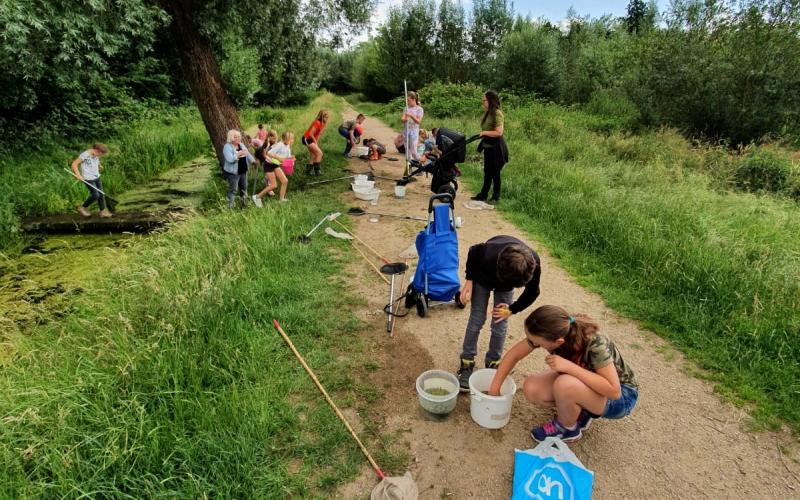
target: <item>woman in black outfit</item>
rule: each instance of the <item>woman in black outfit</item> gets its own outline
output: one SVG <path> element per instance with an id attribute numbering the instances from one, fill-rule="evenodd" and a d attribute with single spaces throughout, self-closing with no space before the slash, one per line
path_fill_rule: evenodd
<path id="1" fill-rule="evenodd" d="M 471 199 L 483 201 L 487 199 L 490 187 L 494 186 L 492 193 L 491 202 L 499 202 L 501 190 L 501 178 L 500 174 L 503 167 L 508 161 L 508 148 L 503 137 L 504 129 L 504 115 L 501 109 L 501 103 L 498 95 L 494 90 L 490 90 L 485 93 L 482 104 L 485 111 L 481 123 L 481 130 L 480 135 L 482 139 L 477 150 L 484 153 L 484 181 L 481 191 Z"/>

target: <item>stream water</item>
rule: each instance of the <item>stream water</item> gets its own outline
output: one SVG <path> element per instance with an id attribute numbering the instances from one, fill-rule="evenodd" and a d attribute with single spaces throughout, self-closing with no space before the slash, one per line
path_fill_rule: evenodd
<path id="1" fill-rule="evenodd" d="M 0 366 L 6 363 L 13 349 L 13 335 L 25 334 L 33 325 L 59 318 L 69 312 L 72 297 L 80 293 L 103 275 L 125 265 L 130 248 L 147 236 L 118 233 L 106 234 L 32 235 L 24 252 L 12 258 L 0 254 Z M 125 212 L 144 211 L 180 210 L 190 213 L 201 205 L 204 192 L 214 170 L 212 158 L 201 157 L 161 174 L 145 184 L 115 197 L 120 202 L 116 210 Z"/>

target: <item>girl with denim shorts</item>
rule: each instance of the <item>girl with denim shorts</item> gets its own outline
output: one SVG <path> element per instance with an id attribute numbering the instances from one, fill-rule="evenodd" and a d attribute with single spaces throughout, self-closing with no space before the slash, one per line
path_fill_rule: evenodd
<path id="1" fill-rule="evenodd" d="M 578 440 L 594 418 L 620 419 L 630 414 L 638 401 L 638 384 L 631 368 L 623 359 L 612 340 L 599 333 L 599 325 L 586 315 L 570 315 L 562 307 L 547 305 L 536 309 L 525 320 L 525 338 L 512 347 L 502 359 L 488 391 L 489 395 L 499 395 L 501 385 L 514 366 L 523 358 L 540 347 L 550 353 L 544 358 L 550 369 L 525 378 L 523 389 L 526 399 L 542 406 L 556 408 L 556 414 L 552 421 L 533 428 L 530 436 L 539 443 L 548 437 L 558 437 L 567 442 Z"/>

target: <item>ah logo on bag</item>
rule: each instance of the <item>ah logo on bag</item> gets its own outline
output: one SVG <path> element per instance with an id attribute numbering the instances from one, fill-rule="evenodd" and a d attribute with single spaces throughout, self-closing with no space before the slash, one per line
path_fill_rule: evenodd
<path id="1" fill-rule="evenodd" d="M 573 500 L 573 487 L 568 474 L 564 471 L 562 467 L 554 463 L 550 463 L 535 471 L 525 485 L 525 492 L 533 498 L 539 500 Z"/>

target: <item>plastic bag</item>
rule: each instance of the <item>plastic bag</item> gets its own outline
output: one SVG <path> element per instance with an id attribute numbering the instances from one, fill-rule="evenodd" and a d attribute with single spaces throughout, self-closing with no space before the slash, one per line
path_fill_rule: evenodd
<path id="1" fill-rule="evenodd" d="M 586 469 L 576 456 L 561 439 L 550 437 L 531 450 L 515 450 L 515 458 L 512 500 L 525 500 L 529 499 L 544 500 L 590 500 L 592 495 L 593 472 Z"/>

